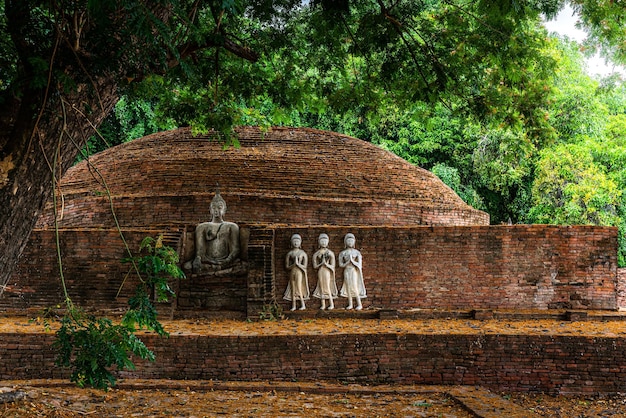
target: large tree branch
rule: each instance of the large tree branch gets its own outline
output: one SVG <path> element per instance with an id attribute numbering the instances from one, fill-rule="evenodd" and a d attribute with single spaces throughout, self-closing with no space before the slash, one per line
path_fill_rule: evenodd
<path id="1" fill-rule="evenodd" d="M 259 58 L 259 54 L 249 48 L 239 44 L 233 41 L 223 34 L 220 40 L 212 39 L 208 39 L 205 43 L 201 44 L 196 42 L 189 42 L 182 45 L 178 48 L 178 57 L 171 56 L 168 60 L 168 66 L 171 68 L 179 64 L 180 61 L 198 51 L 209 48 L 223 48 L 241 58 L 251 62 L 256 62 Z"/>

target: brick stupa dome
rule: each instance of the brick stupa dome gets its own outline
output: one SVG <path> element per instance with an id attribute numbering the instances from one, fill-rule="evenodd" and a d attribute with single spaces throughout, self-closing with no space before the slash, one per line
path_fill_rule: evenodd
<path id="1" fill-rule="evenodd" d="M 92 168 L 84 161 L 71 168 L 62 179 L 63 208 L 60 226 L 65 228 L 114 227 L 114 222 L 102 177 L 110 190 L 117 219 L 122 227 L 131 227 L 172 224 L 195 224 L 210 219 L 209 205 L 218 184 L 228 206 L 225 220 L 246 224 L 329 225 L 489 225 L 489 215 L 468 206 L 447 186 L 434 175 L 372 144 L 341 134 L 310 129 L 274 128 L 264 134 L 257 128 L 243 127 L 237 129 L 240 147 L 227 147 L 207 135 L 193 136 L 188 128 L 158 133 L 114 147 L 91 157 Z M 50 206 L 39 220 L 38 228 L 49 228 L 52 224 L 52 212 Z"/>

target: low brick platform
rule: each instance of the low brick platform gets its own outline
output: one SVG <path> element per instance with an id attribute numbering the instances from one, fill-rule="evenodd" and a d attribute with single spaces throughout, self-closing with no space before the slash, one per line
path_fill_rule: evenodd
<path id="1" fill-rule="evenodd" d="M 136 371 L 120 372 L 122 378 L 188 380 L 310 382 L 410 385 L 479 386 L 501 392 L 538 392 L 569 395 L 610 394 L 626 391 L 626 331 L 617 313 L 613 321 L 591 320 L 571 322 L 561 318 L 528 320 L 480 320 L 464 319 L 399 320 L 315 319 L 249 323 L 241 321 L 164 321 L 171 334 L 168 340 L 147 333 L 141 337 L 157 356 L 157 363 L 138 361 Z M 0 379 L 8 380 L 37 378 L 67 379 L 68 371 L 54 367 L 53 334 L 29 329 L 0 333 Z"/>

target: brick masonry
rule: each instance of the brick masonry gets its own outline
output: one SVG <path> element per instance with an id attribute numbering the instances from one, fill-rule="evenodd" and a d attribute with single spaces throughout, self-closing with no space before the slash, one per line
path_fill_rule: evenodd
<path id="1" fill-rule="evenodd" d="M 288 277 L 281 258 L 289 251 L 290 235 L 298 232 L 303 238 L 302 248 L 311 256 L 315 252 L 318 234 L 325 231 L 330 237 L 329 247 L 337 254 L 343 249 L 343 237 L 348 231 L 355 234 L 358 248 L 363 256 L 363 269 L 368 296 L 363 306 L 385 309 L 430 308 L 457 309 L 556 309 L 560 308 L 589 309 L 617 309 L 617 237 L 615 228 L 577 226 L 561 227 L 542 225 L 518 225 L 514 226 L 465 227 L 359 228 L 326 227 L 322 228 L 276 228 L 276 286 L 279 293 L 286 288 Z M 309 279 L 311 290 L 316 286 L 316 275 L 309 263 Z M 341 288 L 342 270 L 337 268 L 337 285 Z M 346 300 L 340 298 L 339 306 L 344 306 Z"/>
<path id="2" fill-rule="evenodd" d="M 618 268 L 617 273 L 617 302 L 618 308 L 623 310 L 626 309 L 626 268 Z"/>
<path id="3" fill-rule="evenodd" d="M 304 381 L 339 381 L 368 384 L 381 383 L 403 384 L 478 385 L 497 391 L 543 392 L 553 394 L 568 394 L 623 393 L 626 389 L 626 339 L 615 337 L 593 337 L 550 335 L 429 335 L 416 333 L 250 336 L 225 336 L 173 335 L 167 340 L 152 335 L 141 337 L 157 356 L 157 363 L 138 361 L 136 371 L 120 373 L 122 377 L 166 379 Z M 51 346 L 54 334 L 0 334 L 0 380 L 68 378 L 68 371 L 53 366 L 54 356 Z"/>
<path id="4" fill-rule="evenodd" d="M 318 235 L 323 232 L 330 236 L 330 247 L 337 255 L 343 248 L 343 236 L 348 232 L 354 233 L 363 258 L 363 268 L 368 297 L 364 301 L 365 308 L 390 309 L 602 309 L 615 310 L 622 301 L 617 270 L 617 232 L 615 228 L 581 226 L 561 227 L 541 225 L 442 227 L 352 227 L 324 226 L 286 227 L 245 225 L 241 230 L 249 232 L 246 254 L 250 267 L 247 278 L 222 277 L 207 281 L 192 277 L 180 283 L 173 283 L 174 288 L 188 292 L 171 306 L 171 311 L 232 310 L 256 317 L 263 304 L 273 301 L 289 306 L 281 297 L 288 281 L 284 261 L 293 232 L 303 237 L 303 248 L 311 258 L 316 248 Z M 96 309 L 122 309 L 138 282 L 129 265 L 119 262 L 128 255 L 117 231 L 100 229 L 68 229 L 60 231 L 65 279 L 74 302 Z M 35 230 L 30 240 L 16 272 L 0 300 L 0 308 L 16 309 L 53 306 L 63 301 L 56 258 L 54 231 Z M 127 229 L 124 234 L 131 249 L 136 250 L 142 237 L 159 233 L 157 229 Z M 171 226 L 161 231 L 166 233 L 167 242 L 182 251 L 183 232 L 190 226 Z M 205 295 L 204 306 L 184 306 L 183 300 L 186 294 Z M 316 275 L 309 261 L 309 286 L 312 292 L 317 282 Z M 342 270 L 337 267 L 337 286 L 342 287 Z M 308 305 L 315 310 L 320 301 L 312 300 Z M 345 298 L 337 301 L 337 307 L 345 307 Z"/>
<path id="5" fill-rule="evenodd" d="M 614 309 L 626 307 L 625 271 L 616 269 L 617 233 L 615 228 L 531 225 L 489 226 L 489 215 L 466 206 L 450 189 L 433 176 L 369 144 L 345 136 L 311 130 L 277 129 L 264 138 L 256 128 L 240 129 L 241 148 L 223 150 L 221 145 L 183 130 L 157 134 L 102 153 L 92 159 L 109 185 L 115 210 L 130 249 L 135 250 L 144 236 L 165 233 L 166 241 L 187 257 L 187 234 L 197 223 L 208 219 L 208 204 L 218 181 L 230 209 L 226 218 L 240 224 L 249 234 L 246 257 L 251 269 L 243 282 L 240 277 L 209 281 L 193 279 L 172 285 L 183 297 L 159 308 L 162 315 L 199 314 L 201 310 L 236 311 L 254 318 L 266 303 L 274 301 L 288 306 L 281 298 L 287 282 L 283 262 L 293 232 L 303 235 L 303 247 L 311 258 L 320 232 L 330 235 L 330 248 L 337 254 L 342 250 L 344 233 L 353 232 L 363 256 L 365 281 L 368 292 L 365 307 L 386 311 L 416 309 Z M 154 378 L 261 380 L 335 380 L 358 382 L 482 385 L 497 390 L 560 393 L 613 393 L 626 391 L 626 343 L 621 338 L 515 335 L 423 335 L 418 332 L 407 334 L 236 337 L 173 336 L 168 340 L 145 337 L 159 358 L 158 364 L 140 364 L 134 376 Z M 63 180 L 64 206 L 60 237 L 64 276 L 74 303 L 96 310 L 123 310 L 139 279 L 120 260 L 128 255 L 114 224 L 107 195 L 95 172 L 82 164 L 71 170 Z M 31 236 L 16 273 L 0 298 L 0 311 L 50 308 L 63 302 L 50 207 Z M 51 334 L 5 334 L 0 337 L 0 379 L 67 378 L 68 372 L 54 367 Z M 310 289 L 316 285 L 316 273 L 309 267 Z M 199 294 L 205 299 L 204 306 L 193 305 Z M 337 285 L 341 287 L 341 269 L 337 270 Z M 309 309 L 316 309 L 318 301 L 309 301 Z"/>
<path id="6" fill-rule="evenodd" d="M 281 300 L 287 277 L 282 263 L 293 231 L 302 234 L 306 251 L 312 256 L 319 232 L 329 232 L 333 251 L 340 253 L 345 232 L 354 232 L 364 257 L 368 307 L 387 309 L 435 308 L 447 309 L 544 309 L 563 308 L 586 309 L 616 309 L 621 306 L 616 264 L 616 230 L 611 228 L 534 226 L 488 226 L 488 215 L 464 204 L 455 193 L 433 175 L 373 145 L 344 135 L 308 129 L 276 128 L 266 134 L 255 128 L 238 128 L 240 148 L 228 148 L 206 136 L 192 136 L 188 128 L 156 134 L 108 150 L 76 166 L 62 180 L 61 254 L 71 298 L 94 308 L 123 308 L 137 281 L 128 264 L 119 264 L 128 255 L 114 226 L 111 204 L 100 178 L 106 179 L 117 220 L 124 230 L 131 250 L 135 250 L 143 236 L 164 232 L 186 261 L 191 256 L 187 243 L 195 225 L 208 219 L 208 203 L 218 182 L 230 208 L 226 216 L 250 232 L 250 271 L 247 277 L 221 277 L 215 281 L 193 278 L 174 285 L 180 296 L 171 311 L 230 310 L 254 316 L 264 303 Z M 18 271 L 0 299 L 0 309 L 55 305 L 62 299 L 50 207 L 24 252 Z M 315 272 L 309 269 L 310 287 L 315 288 Z M 340 287 L 342 278 L 339 270 L 336 281 Z"/>
<path id="7" fill-rule="evenodd" d="M 489 225 L 489 215 L 468 206 L 448 187 L 435 176 L 372 144 L 340 134 L 309 129 L 275 128 L 265 134 L 256 128 L 238 128 L 239 147 L 224 148 L 223 144 L 207 136 L 192 136 L 189 129 L 181 129 L 152 135 L 112 148 L 92 157 L 89 166 L 85 161 L 72 168 L 64 175 L 60 189 L 63 195 L 60 224 L 62 228 L 100 227 L 111 228 L 115 226 L 108 194 L 101 179 L 106 179 L 118 222 L 124 227 L 142 227 L 172 223 L 196 224 L 209 218 L 209 205 L 218 183 L 228 206 L 226 219 L 241 223 L 337 225 Z M 37 225 L 41 228 L 51 228 L 54 223 L 50 204 Z"/>
<path id="8" fill-rule="evenodd" d="M 63 274 L 70 296 L 75 303 L 88 308 L 113 310 L 125 308 L 139 281 L 130 264 L 121 261 L 129 256 L 118 230 L 76 229 L 76 230 L 60 230 L 60 249 L 63 265 Z M 17 270 L 9 282 L 0 301 L 0 308 L 35 309 L 52 308 L 59 304 L 63 304 L 64 298 L 61 283 L 61 276 L 57 257 L 55 232 L 51 230 L 34 230 L 19 262 Z M 145 229 L 137 230 L 123 230 L 125 239 L 131 251 L 136 252 L 142 239 L 146 236 L 155 236 L 164 230 Z"/>

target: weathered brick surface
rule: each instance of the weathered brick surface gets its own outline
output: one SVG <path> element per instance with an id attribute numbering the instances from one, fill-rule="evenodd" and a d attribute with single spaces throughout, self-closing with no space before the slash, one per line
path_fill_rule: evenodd
<path id="1" fill-rule="evenodd" d="M 177 378 L 182 375 L 192 379 L 257 380 L 341 380 L 364 383 L 396 383 L 481 385 L 496 390 L 562 393 L 623 392 L 626 388 L 626 341 L 618 338 L 594 338 L 559 336 L 499 335 L 426 335 L 416 334 L 338 335 L 208 338 L 204 337 L 184 337 L 185 350 L 174 347 L 181 343 L 169 344 L 153 340 L 149 342 L 161 359 L 172 359 L 171 363 L 153 365 L 143 364 L 135 376 Z"/>
<path id="2" fill-rule="evenodd" d="M 56 354 L 52 347 L 54 336 L 52 333 L 42 334 L 2 333 L 0 336 L 0 380 L 20 379 L 27 376 L 34 378 L 68 378 L 69 374 L 66 370 L 55 367 L 54 362 Z"/>
<path id="3" fill-rule="evenodd" d="M 623 282 L 618 283 L 615 254 L 617 246 L 615 229 L 588 227 L 514 226 L 486 226 L 489 216 L 464 204 L 451 190 L 430 173 L 368 143 L 339 134 L 307 129 L 276 128 L 264 136 L 255 128 L 239 128 L 241 148 L 225 148 L 208 137 L 192 137 L 188 129 L 159 133 L 103 152 L 90 159 L 109 185 L 117 219 L 129 232 L 133 250 L 147 230 L 173 230 L 171 238 L 186 241 L 195 224 L 208 220 L 208 204 L 218 182 L 230 208 L 226 218 L 242 225 L 266 225 L 268 229 L 257 227 L 250 238 L 252 264 L 248 278 L 191 279 L 175 285 L 181 297 L 176 302 L 181 310 L 209 309 L 256 312 L 268 301 L 281 298 L 287 280 L 283 262 L 292 232 L 303 234 L 305 248 L 312 257 L 320 231 L 331 234 L 331 248 L 339 254 L 345 232 L 354 232 L 365 259 L 366 305 L 383 309 L 436 308 L 465 309 L 522 308 L 615 309 L 622 306 Z M 126 279 L 129 268 L 118 261 L 126 255 L 115 228 L 108 198 L 96 175 L 84 163 L 71 169 L 63 179 L 62 255 L 71 297 L 95 307 L 122 307 L 134 285 Z M 52 224 L 49 209 L 26 249 L 19 268 L 0 301 L 0 306 L 19 307 L 58 303 L 61 298 L 53 232 L 46 229 Z M 188 247 L 174 241 L 184 260 L 189 258 Z M 317 280 L 311 268 L 309 274 L 312 290 Z M 123 281 L 121 297 L 114 297 Z M 338 286 L 342 279 L 338 270 Z"/>
<path id="4" fill-rule="evenodd" d="M 622 310 L 626 309 L 626 268 L 618 268 L 617 271 L 618 282 L 617 289 L 617 302 L 618 308 Z"/>
<path id="5" fill-rule="evenodd" d="M 433 227 L 272 227 L 246 226 L 250 231 L 248 254 L 250 270 L 247 278 L 188 279 L 173 286 L 182 293 L 180 300 L 175 300 L 172 310 L 236 310 L 254 317 L 263 304 L 274 299 L 288 307 L 282 296 L 288 280 L 284 262 L 292 234 L 297 232 L 303 237 L 303 248 L 311 258 L 316 249 L 318 233 L 325 232 L 330 236 L 330 248 L 338 255 L 343 248 L 343 237 L 348 231 L 355 234 L 358 248 L 363 254 L 364 277 L 368 295 L 363 306 L 382 309 L 438 308 L 443 309 L 618 309 L 619 288 L 616 261 L 617 233 L 615 228 L 576 226 L 519 225 L 515 226 Z M 122 308 L 136 285 L 136 275 L 129 274 L 130 266 L 119 261 L 127 255 L 117 230 L 60 230 L 65 277 L 71 297 L 82 305 L 100 309 Z M 54 244 L 54 231 L 35 230 L 16 272 L 0 300 L 0 308 L 15 308 L 56 305 L 63 300 Z M 136 249 L 144 235 L 156 235 L 159 230 L 129 229 L 125 232 L 131 249 Z M 311 291 L 315 288 L 317 277 L 309 261 L 309 284 Z M 163 229 L 172 241 L 184 227 L 171 226 L 169 230 Z M 337 285 L 342 287 L 342 270 L 337 267 Z M 319 301 L 309 301 L 310 309 L 318 308 Z M 335 306 L 345 307 L 345 299 L 340 298 Z M 206 298 L 200 303 L 191 302 L 199 297 Z M 122 293 L 115 297 L 123 281 Z"/>
<path id="6" fill-rule="evenodd" d="M 74 302 L 86 307 L 114 309 L 126 307 L 128 297 L 133 294 L 139 281 L 130 264 L 120 262 L 129 256 L 117 230 L 78 229 L 60 231 L 60 249 L 63 265 L 63 274 L 70 296 Z M 32 234 L 19 262 L 17 270 L 0 300 L 0 307 L 22 308 L 37 307 L 52 307 L 63 303 L 64 299 L 56 250 L 55 232 L 51 230 L 35 230 Z M 142 239 L 146 236 L 155 236 L 159 231 L 151 229 L 132 230 L 126 229 L 124 235 L 130 249 L 136 252 Z"/>
<path id="7" fill-rule="evenodd" d="M 454 385 L 480 385 L 496 391 L 522 391 L 569 394 L 615 393 L 626 391 L 626 342 L 623 338 L 550 335 L 428 335 L 417 332 L 412 333 L 252 336 L 225 336 L 173 335 L 167 340 L 152 336 L 141 337 L 157 356 L 157 363 L 138 361 L 134 372 L 123 372 L 122 376 L 145 378 L 176 379 L 342 381 L 371 384 L 376 383 Z M 53 367 L 54 353 L 49 348 L 54 336 L 50 334 L 2 334 L 0 338 L 0 379 L 67 378 L 68 371 Z"/>
<path id="8" fill-rule="evenodd" d="M 281 299 L 288 280 L 283 264 L 292 233 L 299 233 L 311 258 L 320 232 L 330 235 L 330 247 L 337 255 L 343 248 L 343 235 L 353 232 L 364 260 L 364 273 L 368 296 L 363 305 L 389 312 L 410 308 L 477 309 L 484 314 L 491 309 L 614 309 L 626 306 L 626 270 L 616 269 L 617 233 L 615 228 L 531 225 L 488 227 L 488 215 L 470 208 L 433 175 L 366 143 L 345 136 L 310 130 L 277 129 L 264 140 L 257 129 L 241 129 L 241 149 L 225 149 L 205 137 L 191 138 L 188 129 L 157 134 L 103 153 L 92 159 L 111 187 L 113 204 L 131 250 L 146 236 L 164 232 L 169 244 L 184 252 L 185 230 L 208 218 L 208 204 L 218 181 L 229 207 L 227 219 L 249 226 L 248 259 L 251 268 L 247 277 L 194 280 L 172 284 L 182 297 L 172 303 L 170 312 L 215 309 L 238 310 L 256 318 L 266 302 Z M 134 376 L 150 378 L 264 380 L 336 380 L 360 382 L 482 385 L 496 390 L 564 393 L 626 392 L 626 341 L 620 338 L 520 335 L 423 335 L 418 332 L 407 334 L 367 334 L 254 336 L 173 336 L 167 340 L 144 337 L 160 359 L 156 364 L 140 362 Z M 63 178 L 64 208 L 60 237 L 64 276 L 73 302 L 94 309 L 123 309 L 138 280 L 121 261 L 127 254 L 112 217 L 102 186 L 89 174 L 85 165 L 78 165 Z M 32 235 L 17 270 L 0 299 L 0 309 L 51 307 L 63 301 L 57 257 L 50 209 Z M 54 367 L 51 334 L 0 334 L 0 379 L 67 378 L 68 372 Z M 313 291 L 317 275 L 309 266 L 309 285 Z M 342 286 L 341 268 L 337 268 L 337 285 Z M 309 309 L 316 309 L 318 301 L 309 301 Z M 200 306 L 193 305 L 200 295 L 204 299 Z"/>
<path id="9" fill-rule="evenodd" d="M 369 225 L 489 225 L 489 215 L 468 206 L 448 187 L 430 172 L 414 166 L 394 155 L 366 142 L 340 134 L 309 129 L 276 128 L 264 135 L 256 128 L 239 128 L 240 148 L 227 148 L 206 136 L 192 137 L 189 128 L 155 134 L 105 151 L 89 159 L 109 186 L 118 220 L 123 227 L 140 227 L 168 223 L 196 224 L 209 218 L 209 204 L 218 183 L 228 206 L 227 219 L 240 223 Z M 70 228 L 103 226 L 111 229 L 114 224 L 106 191 L 84 162 L 69 170 L 63 178 L 61 187 L 64 205 L 61 227 Z M 45 228 L 54 225 L 50 205 L 37 226 Z"/>
<path id="10" fill-rule="evenodd" d="M 289 250 L 290 236 L 295 232 L 303 237 L 302 247 L 311 258 L 316 249 L 318 233 L 325 232 L 331 237 L 329 246 L 337 256 L 343 248 L 343 237 L 348 231 L 355 234 L 358 248 L 363 256 L 363 270 L 368 296 L 363 306 L 390 309 L 425 308 L 470 309 L 478 308 L 525 309 L 575 308 L 580 309 L 617 309 L 617 237 L 615 228 L 588 227 L 584 226 L 561 227 L 542 225 L 507 226 L 383 228 L 372 227 L 354 228 L 331 227 L 299 228 L 276 228 L 276 286 L 281 299 L 288 280 L 283 258 Z M 316 275 L 309 262 L 309 281 L 311 290 L 315 288 Z M 339 289 L 343 280 L 341 268 L 337 268 L 337 282 Z M 345 307 L 345 299 L 340 298 L 337 306 Z M 317 306 L 317 301 L 310 306 Z"/>
<path id="11" fill-rule="evenodd" d="M 63 264 L 63 274 L 69 295 L 75 303 L 88 310 L 105 311 L 126 309 L 128 298 L 133 295 L 139 282 L 138 275 L 129 263 L 122 263 L 129 255 L 118 231 L 109 229 L 65 229 L 59 231 Z M 55 232 L 50 230 L 34 230 L 16 271 L 0 299 L 0 309 L 52 308 L 63 303 L 64 299 L 55 246 Z M 172 282 L 171 286 L 179 296 L 166 304 L 160 304 L 159 310 L 163 316 L 172 315 L 174 311 L 204 311 L 225 310 L 238 311 L 245 315 L 247 291 L 247 277 L 236 276 L 207 279 L 187 279 Z M 135 255 L 141 240 L 147 236 L 156 237 L 163 232 L 165 238 L 164 243 L 175 248 L 180 248 L 183 227 L 170 226 L 159 229 L 123 229 L 126 244 Z"/>

